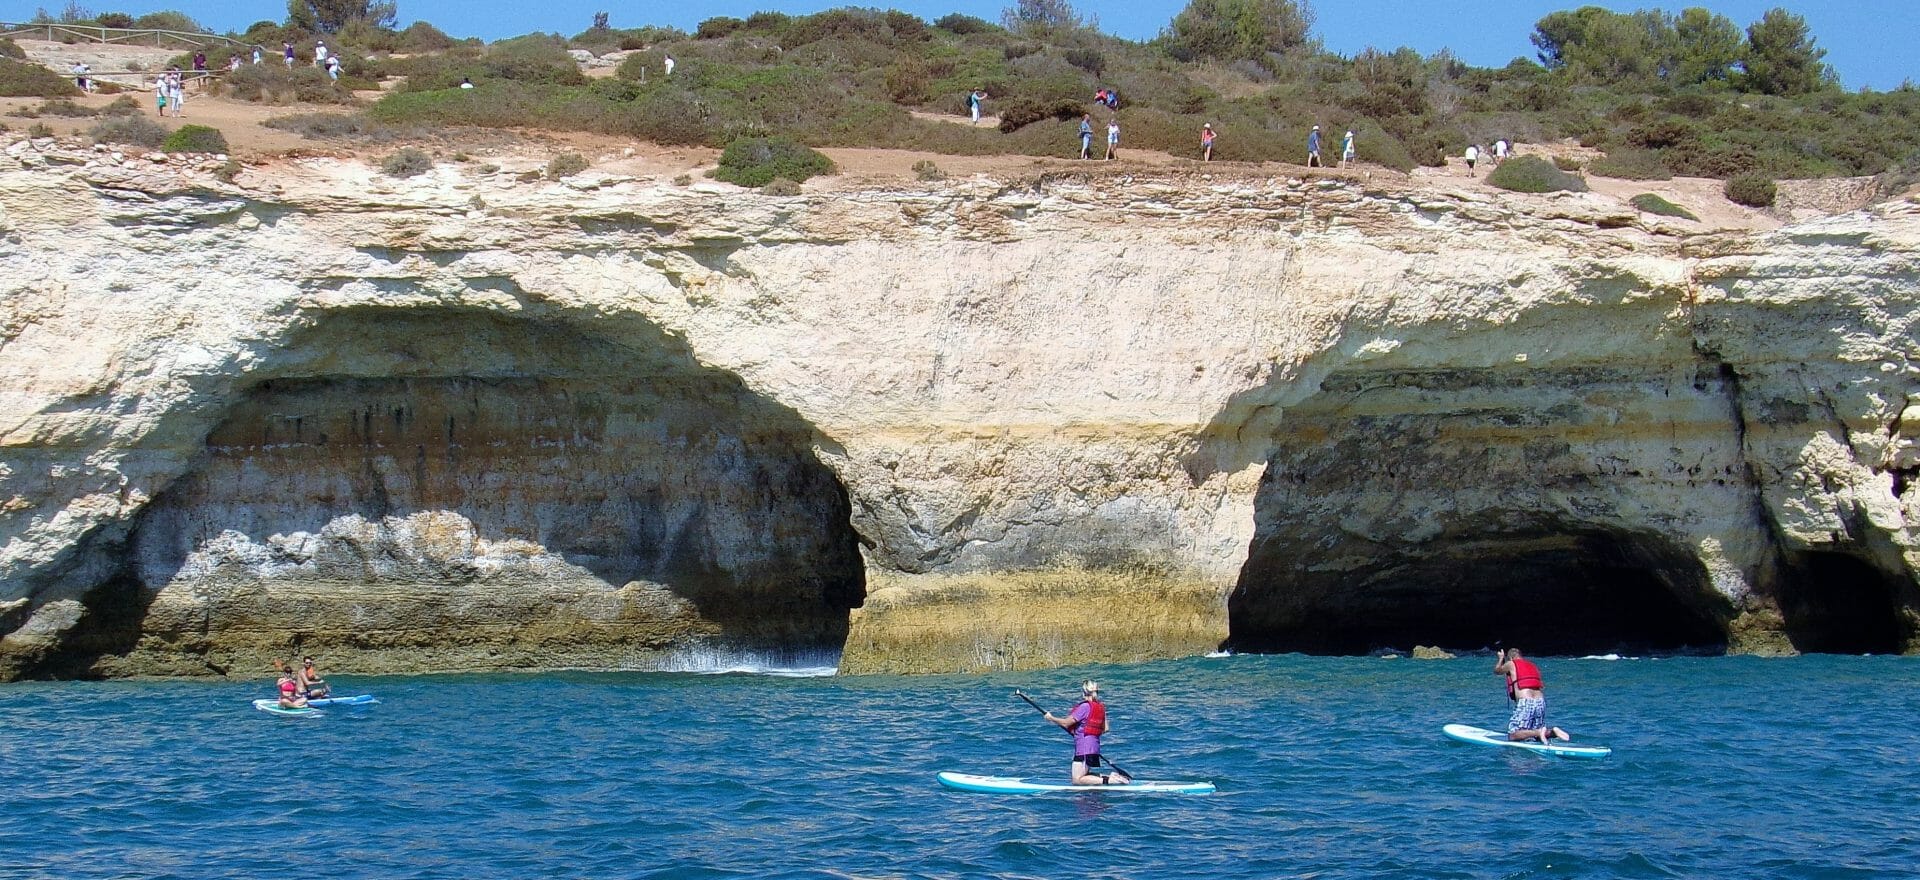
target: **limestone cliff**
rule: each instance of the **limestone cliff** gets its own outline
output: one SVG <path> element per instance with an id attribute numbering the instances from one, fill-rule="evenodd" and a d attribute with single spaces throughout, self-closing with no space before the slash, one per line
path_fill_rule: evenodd
<path id="1" fill-rule="evenodd" d="M 792 198 L 616 178 L 533 185 L 445 168 L 401 184 L 348 161 L 299 159 L 222 184 L 198 165 L 14 143 L 0 171 L 0 675 L 251 674 L 269 657 L 304 649 L 354 671 L 661 665 L 689 651 L 839 651 L 844 671 L 944 671 L 1187 655 L 1220 647 L 1349 651 L 1418 643 L 1473 647 L 1502 637 L 1571 651 L 1625 644 L 1755 651 L 1919 649 L 1920 210 L 1907 202 L 1761 234 L 1712 233 L 1585 195 L 1505 196 L 1327 180 L 1077 176 L 827 189 Z"/>

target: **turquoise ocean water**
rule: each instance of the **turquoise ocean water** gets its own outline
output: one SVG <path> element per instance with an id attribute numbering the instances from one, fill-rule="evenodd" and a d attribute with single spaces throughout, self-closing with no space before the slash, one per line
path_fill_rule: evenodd
<path id="1" fill-rule="evenodd" d="M 1487 656 L 1450 661 L 1239 656 L 986 677 L 816 677 L 767 675 L 607 674 L 334 678 L 338 692 L 375 692 L 382 704 L 303 719 L 274 718 L 249 707 L 272 683 L 26 683 L 0 686 L 0 877 L 685 878 L 1075 877 L 1080 878 L 1876 878 L 1920 875 L 1920 659 L 1847 657 L 1544 660 L 1552 721 L 1617 750 L 1607 761 L 1556 759 L 1447 741 L 1438 728 L 1453 721 L 1503 727 L 1506 702 Z M 1065 711 L 1080 675 L 1103 681 L 1115 728 L 1105 751 L 1142 777 L 1214 780 L 1216 796 L 970 795 L 939 788 L 935 771 L 1064 776 L 1069 740 L 1011 694 L 1016 686 Z"/>

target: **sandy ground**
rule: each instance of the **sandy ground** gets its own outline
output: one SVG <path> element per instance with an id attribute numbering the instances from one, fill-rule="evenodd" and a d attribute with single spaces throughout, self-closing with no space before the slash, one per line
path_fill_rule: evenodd
<path id="1" fill-rule="evenodd" d="M 1053 170 L 1074 170 L 1105 175 L 1177 170 L 1231 177 L 1326 177 L 1395 184 L 1503 192 L 1484 183 L 1491 166 L 1484 163 L 1470 174 L 1458 157 L 1441 169 L 1420 168 L 1408 175 L 1373 165 L 1347 169 L 1311 169 L 1287 163 L 1208 163 L 1155 151 L 1124 149 L 1116 162 L 1022 156 L 957 156 L 885 149 L 832 148 L 823 150 L 841 169 L 837 176 L 808 182 L 808 190 L 847 190 L 917 179 L 919 164 L 930 161 L 943 176 L 1024 175 Z M 589 133 L 491 130 L 450 132 L 416 144 L 444 158 L 460 155 L 512 169 L 539 167 L 559 152 L 578 152 L 604 173 L 670 180 L 683 174 L 698 177 L 717 162 L 718 150 L 667 146 Z M 189 91 L 185 117 L 155 116 L 151 91 L 131 88 L 124 92 L 139 101 L 145 114 L 171 129 L 190 122 L 220 128 L 236 157 L 257 164 L 288 156 L 319 155 L 379 157 L 398 149 L 400 142 L 372 144 L 316 140 L 263 125 L 267 119 L 297 113 L 346 111 L 338 105 L 259 105 Z M 1735 205 L 1723 197 L 1719 180 L 1692 178 L 1644 182 L 1588 178 L 1594 193 L 1622 202 L 1650 191 L 1695 213 L 1702 228 L 1763 229 L 1780 225 L 1771 214 Z M 97 72 L 157 69 L 178 52 L 150 47 L 15 40 L 31 57 L 65 75 L 75 61 L 85 61 Z M 97 120 L 51 116 L 31 120 L 13 115 L 42 104 L 38 98 L 0 98 L 0 123 L 17 131 L 42 122 L 60 136 L 82 136 Z M 1519 154 L 1592 156 L 1592 152 L 1572 144 L 1520 145 Z M 917 119 L 970 126 L 967 116 L 914 110 Z M 75 99 L 84 106 L 103 107 L 116 96 L 97 94 Z M 614 66 L 585 67 L 590 76 L 612 75 Z M 983 116 L 980 127 L 997 128 L 998 117 Z M 131 85 L 144 79 L 137 73 L 119 79 Z M 380 95 L 370 91 L 357 94 L 369 103 Z"/>

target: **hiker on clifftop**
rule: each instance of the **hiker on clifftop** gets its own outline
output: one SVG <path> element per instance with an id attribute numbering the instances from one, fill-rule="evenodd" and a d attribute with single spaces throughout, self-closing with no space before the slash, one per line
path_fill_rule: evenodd
<path id="1" fill-rule="evenodd" d="M 982 103 L 987 97 L 986 91 L 982 89 L 974 89 L 968 94 L 966 101 L 969 111 L 972 125 L 979 122 L 982 110 Z"/>
<path id="2" fill-rule="evenodd" d="M 1093 127 L 1090 114 L 1083 114 L 1079 129 L 1081 144 L 1080 159 L 1085 160 L 1090 160 L 1093 135 Z"/>
<path id="3" fill-rule="evenodd" d="M 1356 158 L 1355 133 L 1350 129 L 1344 134 L 1340 163 L 1340 167 L 1345 168 L 1350 167 Z"/>
<path id="4" fill-rule="evenodd" d="M 1320 152 L 1320 127 L 1314 124 L 1307 139 L 1307 158 L 1306 163 L 1307 167 L 1324 167 Z"/>
<path id="5" fill-rule="evenodd" d="M 1117 151 L 1120 135 L 1120 128 L 1116 117 L 1111 117 L 1107 126 L 1107 147 L 1105 160 L 1113 160 L 1117 158 Z"/>
<path id="6" fill-rule="evenodd" d="M 1216 135 L 1210 124 L 1206 122 L 1203 126 L 1201 133 L 1201 145 L 1203 162 L 1210 162 Z"/>

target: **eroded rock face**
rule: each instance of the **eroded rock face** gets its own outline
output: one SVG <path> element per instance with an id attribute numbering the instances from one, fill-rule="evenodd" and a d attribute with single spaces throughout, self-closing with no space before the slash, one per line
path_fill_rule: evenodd
<path id="1" fill-rule="evenodd" d="M 400 184 L 355 165 L 312 159 L 222 185 L 194 169 L 93 156 L 0 160 L 0 466 L 0 673 L 62 676 L 244 670 L 291 650 L 325 653 L 340 670 L 642 666 L 720 641 L 778 653 L 845 641 L 849 671 L 942 671 L 1187 655 L 1217 647 L 1340 650 L 1527 640 L 1570 648 L 1627 643 L 1748 650 L 1851 649 L 1864 626 L 1878 649 L 1915 648 L 1919 370 L 1914 333 L 1920 207 L 1896 205 L 1763 235 L 1691 235 L 1585 196 L 1490 198 L 1470 192 L 1397 191 L 1335 181 L 1065 178 L 777 197 L 609 179 L 563 188 L 437 171 Z"/>

